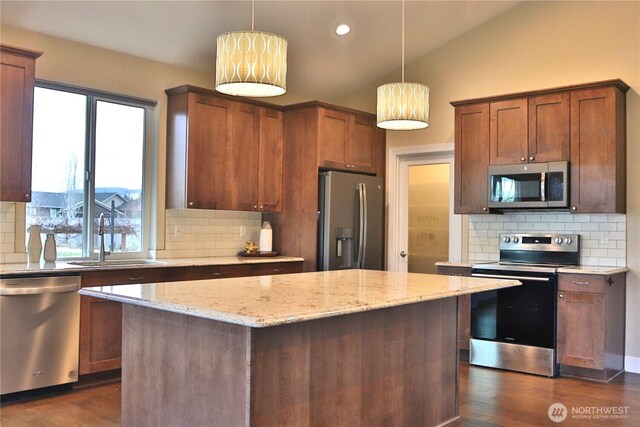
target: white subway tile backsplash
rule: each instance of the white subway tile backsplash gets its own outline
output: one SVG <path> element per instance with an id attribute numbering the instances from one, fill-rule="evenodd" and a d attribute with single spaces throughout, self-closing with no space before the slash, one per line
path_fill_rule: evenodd
<path id="1" fill-rule="evenodd" d="M 469 260 L 474 261 L 496 261 L 499 257 L 498 243 L 500 233 L 518 232 L 523 233 L 567 233 L 580 235 L 581 255 L 580 263 L 584 265 L 626 266 L 626 216 L 618 214 L 575 214 L 563 213 L 510 213 L 502 215 L 469 215 Z M 607 236 L 602 236 L 605 231 Z"/>

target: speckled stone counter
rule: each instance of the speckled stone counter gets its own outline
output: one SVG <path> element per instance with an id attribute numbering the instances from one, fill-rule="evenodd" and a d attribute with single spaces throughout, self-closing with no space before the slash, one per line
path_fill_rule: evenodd
<path id="1" fill-rule="evenodd" d="M 286 256 L 264 257 L 252 257 L 232 256 L 228 257 L 190 258 L 182 258 L 154 260 L 146 264 L 114 265 L 108 263 L 116 260 L 107 259 L 107 266 L 80 266 L 60 261 L 52 263 L 46 263 L 42 262 L 35 264 L 28 263 L 0 264 L 0 276 L 23 275 L 27 274 L 42 275 L 44 274 L 54 276 L 59 274 L 80 273 L 90 271 L 99 271 L 107 269 L 114 270 L 139 269 L 171 267 L 184 267 L 228 265 L 270 263 L 281 262 L 296 262 L 303 261 L 303 258 Z"/>
<path id="2" fill-rule="evenodd" d="M 122 425 L 220 425 L 237 426 L 378 425 L 384 420 L 385 424 L 433 426 L 450 422 L 458 417 L 457 299 L 459 295 L 518 285 L 515 281 L 357 270 L 282 275 L 108 287 L 82 288 L 81 294 L 123 302 Z"/>
<path id="3" fill-rule="evenodd" d="M 336 271 L 269 276 L 136 285 L 130 285 L 83 288 L 81 294 L 167 311 L 253 327 L 263 327 L 327 317 L 445 298 L 517 285 L 518 281 L 473 278 L 363 270 Z"/>

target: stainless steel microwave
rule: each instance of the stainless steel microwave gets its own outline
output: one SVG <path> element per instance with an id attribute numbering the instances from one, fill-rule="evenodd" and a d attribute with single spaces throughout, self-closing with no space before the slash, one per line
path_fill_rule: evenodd
<path id="1" fill-rule="evenodd" d="M 488 204 L 489 208 L 506 209 L 539 208 L 565 208 L 569 206 L 568 193 L 568 162 L 555 162 L 509 165 L 489 166 L 489 197 Z"/>

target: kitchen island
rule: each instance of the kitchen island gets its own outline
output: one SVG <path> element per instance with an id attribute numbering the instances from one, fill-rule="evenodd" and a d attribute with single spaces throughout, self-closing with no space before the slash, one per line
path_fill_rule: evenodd
<path id="1" fill-rule="evenodd" d="M 457 418 L 457 296 L 518 285 L 518 281 L 359 270 L 340 271 L 108 287 L 82 288 L 81 294 L 123 302 L 122 425 L 222 425 L 226 426 L 269 425 L 438 425 Z"/>

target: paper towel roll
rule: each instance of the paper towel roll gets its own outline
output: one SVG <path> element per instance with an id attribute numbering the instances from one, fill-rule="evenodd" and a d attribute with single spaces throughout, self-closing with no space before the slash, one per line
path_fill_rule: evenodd
<path id="1" fill-rule="evenodd" d="M 272 252 L 272 229 L 269 222 L 265 220 L 260 231 L 259 244 L 259 252 Z"/>

